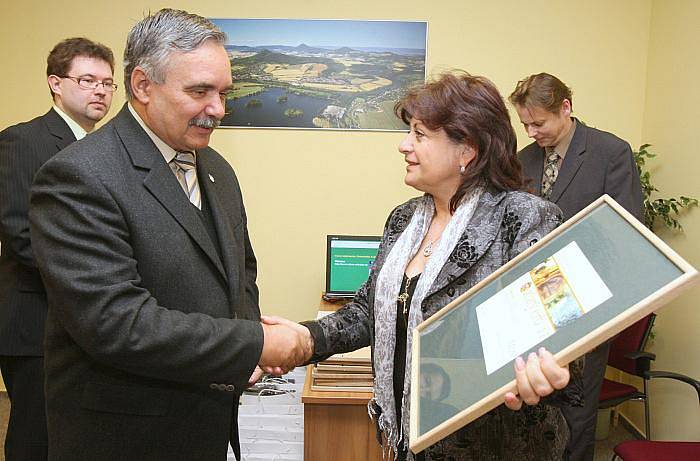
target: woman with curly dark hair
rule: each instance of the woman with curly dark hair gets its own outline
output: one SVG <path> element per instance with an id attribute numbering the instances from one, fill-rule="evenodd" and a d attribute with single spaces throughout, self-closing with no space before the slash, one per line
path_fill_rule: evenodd
<path id="1" fill-rule="evenodd" d="M 458 460 L 562 460 L 569 432 L 557 405 L 579 404 L 579 372 L 557 365 L 551 354 L 544 349 L 514 363 L 518 392 L 504 395 L 504 404 L 416 456 L 408 452 L 411 342 L 409 331 L 555 228 L 561 221 L 561 211 L 553 204 L 525 192 L 520 164 L 516 156 L 516 137 L 501 95 L 488 79 L 455 71 L 410 91 L 395 107 L 395 112 L 411 129 L 398 148 L 406 163 L 405 183 L 424 193 L 393 209 L 388 219 L 376 261 L 367 282 L 360 288 L 352 302 L 321 320 L 305 323 L 313 340 L 313 362 L 335 353 L 346 352 L 371 344 L 375 379 L 374 394 L 369 409 L 397 459 Z"/>

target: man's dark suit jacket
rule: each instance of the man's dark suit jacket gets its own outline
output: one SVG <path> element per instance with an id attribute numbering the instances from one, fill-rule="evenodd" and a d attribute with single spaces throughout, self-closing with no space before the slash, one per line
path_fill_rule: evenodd
<path id="1" fill-rule="evenodd" d="M 46 296 L 40 275 L 35 263 L 29 237 L 28 211 L 30 188 L 35 174 L 42 165 L 59 151 L 75 141 L 75 136 L 58 113 L 51 109 L 44 115 L 27 122 L 9 127 L 0 133 L 0 239 L 2 243 L 0 259 L 0 356 L 43 356 L 43 338 L 47 307 Z"/>
<path id="2" fill-rule="evenodd" d="M 83 140 L 75 143 L 44 165 L 36 177 L 31 196 L 30 223 L 36 257 L 49 299 L 45 360 L 50 460 L 225 460 L 229 439 L 237 449 L 237 400 L 260 357 L 263 340 L 259 317 L 256 262 L 248 237 L 245 211 L 239 186 L 231 166 L 210 147 L 197 151 L 197 172 L 205 206 L 211 207 L 220 253 L 165 160 L 125 105 L 115 118 Z"/>
<path id="3" fill-rule="evenodd" d="M 577 126 L 553 187 L 550 199 L 562 209 L 564 219 L 568 219 L 604 194 L 608 194 L 639 220 L 643 222 L 643 197 L 639 176 L 629 144 L 613 134 L 588 127 L 577 120 Z M 571 436 L 567 447 L 572 461 L 594 460 L 594 437 L 598 400 L 608 355 L 609 343 L 605 343 L 586 355 L 583 378 L 584 390 L 584 407 L 564 407 L 562 411 L 570 427 Z M 535 194 L 540 196 L 545 154 L 544 149 L 533 142 L 519 153 L 525 178 L 532 180 L 531 186 Z"/>
<path id="4" fill-rule="evenodd" d="M 564 213 L 564 219 L 569 218 L 604 194 L 608 194 L 643 223 L 643 199 L 639 176 L 629 144 L 613 134 L 589 127 L 577 120 L 577 126 L 553 187 L 550 200 L 558 205 Z M 540 195 L 545 156 L 544 149 L 535 143 L 531 143 L 518 154 L 522 164 L 524 176 L 532 181 L 531 185 L 536 195 Z"/>

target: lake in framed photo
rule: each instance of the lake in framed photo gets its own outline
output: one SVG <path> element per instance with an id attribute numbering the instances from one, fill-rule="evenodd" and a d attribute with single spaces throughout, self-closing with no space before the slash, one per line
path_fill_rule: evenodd
<path id="1" fill-rule="evenodd" d="M 297 19 L 210 19 L 227 34 L 226 48 L 231 60 L 234 89 L 226 100 L 226 115 L 222 121 L 221 127 L 286 128 L 368 130 L 407 130 L 406 126 L 393 112 L 394 105 L 410 87 L 424 82 L 426 74 L 426 56 L 427 22 L 413 21 Z"/>

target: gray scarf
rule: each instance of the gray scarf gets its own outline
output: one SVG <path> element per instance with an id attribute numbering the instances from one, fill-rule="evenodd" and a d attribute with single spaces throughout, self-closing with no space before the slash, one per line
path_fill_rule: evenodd
<path id="1" fill-rule="evenodd" d="M 435 212 L 435 208 L 432 196 L 426 195 L 421 198 L 408 225 L 392 248 L 378 276 L 375 293 L 374 310 L 375 319 L 374 328 L 375 339 L 374 352 L 374 397 L 368 406 L 371 418 L 378 418 L 377 424 L 396 454 L 400 442 L 406 448 L 408 443 L 410 407 L 412 331 L 423 319 L 421 307 L 423 301 L 470 220 L 483 189 L 475 188 L 464 197 L 442 234 L 425 266 L 414 292 L 411 303 L 407 328 L 406 361 L 404 386 L 402 398 L 402 415 L 396 416 L 393 380 L 394 354 L 396 343 L 397 300 L 406 267 L 416 254 L 429 228 Z"/>

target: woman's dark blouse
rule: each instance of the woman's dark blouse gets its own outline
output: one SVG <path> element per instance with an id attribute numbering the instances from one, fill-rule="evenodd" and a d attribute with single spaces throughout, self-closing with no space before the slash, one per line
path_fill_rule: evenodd
<path id="1" fill-rule="evenodd" d="M 404 313 L 404 306 L 404 302 L 397 301 L 396 330 L 396 343 L 394 355 L 393 382 L 395 401 L 395 409 L 397 417 L 400 420 L 402 412 L 402 399 L 405 377 L 406 347 L 408 316 L 410 309 L 412 299 L 421 274 L 409 278 L 404 274 L 399 293 L 406 293 L 408 296 L 405 303 L 409 308 Z M 399 461 L 405 458 L 405 454 L 403 457 L 399 457 Z"/>

